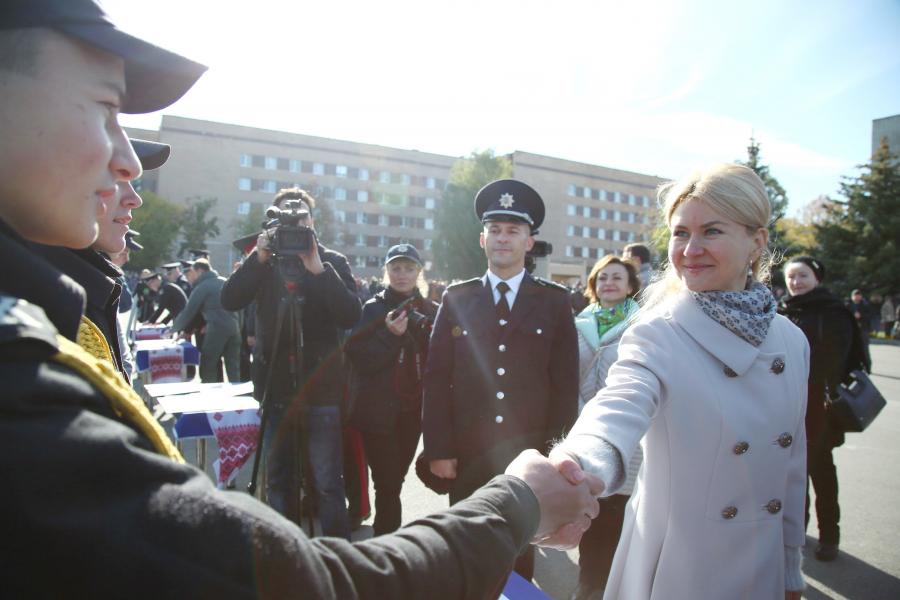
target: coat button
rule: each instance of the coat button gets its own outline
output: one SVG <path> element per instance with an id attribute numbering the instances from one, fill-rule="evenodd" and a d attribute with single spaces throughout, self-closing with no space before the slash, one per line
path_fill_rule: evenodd
<path id="1" fill-rule="evenodd" d="M 536 331 L 537 334 L 540 335 L 542 334 L 542 329 L 540 328 L 539 327 Z"/>
<path id="2" fill-rule="evenodd" d="M 496 398 L 501 400 L 504 399 L 505 395 L 504 392 L 500 391 L 496 393 Z"/>
<path id="3" fill-rule="evenodd" d="M 777 499 L 773 499 L 768 502 L 765 507 L 768 512 L 772 514 L 776 514 L 781 511 L 782 505 L 781 501 Z"/>
<path id="4" fill-rule="evenodd" d="M 503 344 L 502 344 L 498 346 L 499 353 L 500 352 L 505 352 L 506 350 L 506 346 Z"/>
<path id="5" fill-rule="evenodd" d="M 771 371 L 776 374 L 780 374 L 784 371 L 785 367 L 785 361 L 780 358 L 776 358 L 772 363 L 771 367 Z"/>
<path id="6" fill-rule="evenodd" d="M 722 510 L 722 517 L 727 520 L 733 519 L 738 513 L 738 509 L 733 506 L 728 506 Z"/>
<path id="7" fill-rule="evenodd" d="M 504 419 L 503 420 L 503 416 L 499 415 L 498 414 L 495 418 L 495 423 L 500 424 L 502 424 Z"/>
<path id="8" fill-rule="evenodd" d="M 469 335 L 468 334 L 467 330 L 463 330 L 462 334 L 465 336 Z"/>
<path id="9" fill-rule="evenodd" d="M 502 368 L 498 368 L 496 371 L 499 376 L 503 376 L 505 373 L 505 369 L 501 367 Z"/>
<path id="10" fill-rule="evenodd" d="M 500 319 L 499 321 L 499 325 L 501 326 L 505 326 L 507 324 L 507 320 L 503 319 Z"/>
<path id="11" fill-rule="evenodd" d="M 741 441 L 736 444 L 733 448 L 733 453 L 736 455 L 740 455 L 744 454 L 748 451 L 750 447 L 749 443 L 745 442 L 746 441 Z"/>
<path id="12" fill-rule="evenodd" d="M 738 376 L 736 372 L 726 365 L 723 370 L 726 376 L 731 378 L 736 377 Z"/>
<path id="13" fill-rule="evenodd" d="M 791 446 L 793 441 L 792 435 L 786 432 L 778 436 L 777 443 L 783 448 L 787 448 Z"/>

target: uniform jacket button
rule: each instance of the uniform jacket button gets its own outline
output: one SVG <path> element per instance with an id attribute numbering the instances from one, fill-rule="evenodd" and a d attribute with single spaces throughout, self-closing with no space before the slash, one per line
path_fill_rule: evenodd
<path id="1" fill-rule="evenodd" d="M 507 320 L 503 319 L 499 319 L 499 324 L 500 326 L 504 326 L 507 324 Z"/>
<path id="2" fill-rule="evenodd" d="M 771 367 L 771 371 L 776 374 L 780 374 L 784 371 L 785 367 L 785 361 L 780 358 L 776 358 L 772 363 Z"/>
<path id="3" fill-rule="evenodd" d="M 730 378 L 737 377 L 737 373 L 728 366 L 726 365 L 723 370 L 725 375 Z"/>
<path id="4" fill-rule="evenodd" d="M 737 516 L 738 512 L 737 508 L 733 506 L 728 506 L 722 510 L 722 517 L 727 520 L 732 519 Z"/>
<path id="5" fill-rule="evenodd" d="M 506 347 L 504 344 L 500 344 L 498 347 L 499 352 L 504 352 L 506 351 Z"/>
<path id="6" fill-rule="evenodd" d="M 772 514 L 776 514 L 781 511 L 782 505 L 781 501 L 777 499 L 773 499 L 768 502 L 765 507 L 768 512 Z"/>
<path id="7" fill-rule="evenodd" d="M 505 373 L 505 369 L 501 367 L 502 368 L 498 368 L 497 371 L 496 371 L 499 376 L 503 376 Z"/>
<path id="8" fill-rule="evenodd" d="M 497 415 L 494 420 L 495 420 L 495 423 L 499 424 L 503 423 L 503 416 L 499 415 Z"/>
<path id="9" fill-rule="evenodd" d="M 793 439 L 792 435 L 786 432 L 781 434 L 778 438 L 777 443 L 783 448 L 787 448 L 792 445 Z"/>
<path id="10" fill-rule="evenodd" d="M 496 394 L 497 399 L 501 399 L 502 400 L 505 396 L 504 392 L 500 391 L 499 390 Z"/>
<path id="11" fill-rule="evenodd" d="M 536 333 L 539 335 L 543 334 L 542 333 L 542 329 L 541 328 L 537 328 L 539 329 L 536 329 Z"/>
<path id="12" fill-rule="evenodd" d="M 746 441 L 741 441 L 736 444 L 733 448 L 733 453 L 737 455 L 741 455 L 746 453 L 750 447 L 749 443 L 745 442 Z"/>

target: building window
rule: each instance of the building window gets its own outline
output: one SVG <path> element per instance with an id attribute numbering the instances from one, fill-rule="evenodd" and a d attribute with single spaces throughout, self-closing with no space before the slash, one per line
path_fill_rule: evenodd
<path id="1" fill-rule="evenodd" d="M 325 167 L 323 163 L 314 163 L 313 166 L 313 174 L 316 175 L 324 175 L 325 173 Z"/>
<path id="2" fill-rule="evenodd" d="M 356 235 L 355 244 L 357 246 L 365 246 L 366 244 L 366 239 L 364 234 L 358 234 Z"/>
<path id="3" fill-rule="evenodd" d="M 636 214 L 632 212 L 629 212 L 628 215 L 628 222 L 631 223 L 635 223 L 636 219 Z"/>
<path id="4" fill-rule="evenodd" d="M 620 193 L 618 192 L 614 192 L 614 196 L 613 201 L 616 203 L 621 203 L 622 199 L 622 197 Z"/>
<path id="5" fill-rule="evenodd" d="M 240 202 L 237 206 L 237 214 L 242 215 L 248 215 L 250 211 L 250 202 Z"/>
<path id="6" fill-rule="evenodd" d="M 588 247 L 581 247 L 581 256 L 584 258 L 589 258 L 590 256 L 590 248 Z"/>
<path id="7" fill-rule="evenodd" d="M 614 211 L 613 214 L 613 221 L 615 221 L 617 222 L 621 220 L 621 215 L 620 211 Z"/>
<path id="8" fill-rule="evenodd" d="M 569 184 L 567 187 L 567 195 L 570 196 L 574 197 L 576 194 L 576 186 L 573 184 Z"/>
<path id="9" fill-rule="evenodd" d="M 390 183 L 391 181 L 391 173 L 388 171 L 381 171 L 379 174 L 379 181 L 382 183 Z"/>
<path id="10" fill-rule="evenodd" d="M 645 207 L 649 207 L 650 205 L 650 200 L 647 196 L 643 196 L 642 199 L 642 205 Z"/>
<path id="11" fill-rule="evenodd" d="M 599 218 L 602 220 L 607 220 L 608 218 L 608 211 L 605 209 L 600 209 Z"/>
<path id="12" fill-rule="evenodd" d="M 431 177 L 427 177 L 426 180 L 426 188 L 431 189 L 435 189 L 436 185 L 436 183 L 435 178 Z"/>
<path id="13" fill-rule="evenodd" d="M 427 230 L 433 230 L 434 228 L 434 220 L 431 218 L 425 218 L 424 223 L 424 228 Z"/>
<path id="14" fill-rule="evenodd" d="M 598 228 L 598 239 L 603 240 L 607 239 L 606 238 L 606 230 L 602 228 Z"/>
<path id="15" fill-rule="evenodd" d="M 616 241 L 620 241 L 620 231 L 618 230 L 613 230 L 613 240 Z"/>
<path id="16" fill-rule="evenodd" d="M 425 203 L 424 205 L 426 209 L 435 209 L 436 203 L 434 198 L 425 198 Z"/>
<path id="17" fill-rule="evenodd" d="M 599 190 L 599 199 L 604 201 L 608 200 L 608 194 L 606 190 Z"/>
<path id="18" fill-rule="evenodd" d="M 360 168 L 358 172 L 358 179 L 361 180 L 369 180 L 369 173 L 368 169 L 362 168 Z"/>
<path id="19" fill-rule="evenodd" d="M 240 154 L 240 167 L 252 167 L 252 159 L 251 155 L 245 154 Z"/>
<path id="20" fill-rule="evenodd" d="M 577 208 L 576 205 L 570 204 L 567 207 L 567 215 L 570 216 L 576 216 L 576 212 Z"/>
<path id="21" fill-rule="evenodd" d="M 571 237 L 575 236 L 575 226 L 570 224 L 567 228 L 567 235 Z"/>
<path id="22" fill-rule="evenodd" d="M 342 178 L 346 178 L 348 173 L 348 167 L 344 165 L 335 165 L 335 176 Z"/>
<path id="23" fill-rule="evenodd" d="M 269 193 L 276 193 L 276 182 L 273 180 L 264 180 L 262 187 L 262 191 Z"/>
<path id="24" fill-rule="evenodd" d="M 347 222 L 346 221 L 346 213 L 343 211 L 334 211 L 335 218 L 338 222 L 343 223 Z"/>
<path id="25" fill-rule="evenodd" d="M 300 172 L 301 170 L 301 161 L 295 159 L 291 159 L 289 162 L 289 171 L 292 172 Z"/>
<path id="26" fill-rule="evenodd" d="M 239 190 L 244 191 L 251 191 L 251 178 L 239 178 L 238 185 Z"/>
<path id="27" fill-rule="evenodd" d="M 265 157 L 264 168 L 268 170 L 277 170 L 277 158 L 273 157 L 269 157 Z"/>
<path id="28" fill-rule="evenodd" d="M 404 185 L 410 185 L 411 183 L 411 178 L 409 174 L 402 174 L 401 177 L 401 183 Z"/>
<path id="29" fill-rule="evenodd" d="M 633 194 L 629 194 L 628 197 L 628 204 L 634 206 L 632 205 L 636 205 L 636 198 Z"/>
<path id="30" fill-rule="evenodd" d="M 565 249 L 565 256 L 568 257 L 572 257 L 574 256 L 573 247 L 571 246 L 566 246 Z"/>
<path id="31" fill-rule="evenodd" d="M 360 190 L 358 191 L 357 192 L 357 201 L 363 203 L 368 202 L 369 198 L 369 196 L 368 191 L 364 190 Z"/>
<path id="32" fill-rule="evenodd" d="M 582 206 L 582 216 L 586 218 L 590 218 L 590 207 L 586 206 Z"/>
<path id="33" fill-rule="evenodd" d="M 582 196 L 587 199 L 591 198 L 591 189 L 590 187 L 586 187 L 584 188 L 583 189 Z"/>
<path id="34" fill-rule="evenodd" d="M 333 196 L 335 200 L 340 200 L 342 201 L 347 199 L 347 190 L 343 188 L 337 187 L 333 189 Z"/>

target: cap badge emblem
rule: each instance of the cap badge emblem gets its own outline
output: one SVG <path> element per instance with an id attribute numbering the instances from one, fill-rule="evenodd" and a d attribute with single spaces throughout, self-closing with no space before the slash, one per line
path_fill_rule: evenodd
<path id="1" fill-rule="evenodd" d="M 409 250 L 406 244 L 402 244 L 398 246 L 397 250 L 398 252 L 405 253 L 409 251 Z"/>
<path id="2" fill-rule="evenodd" d="M 508 193 L 505 193 L 500 196 L 499 203 L 504 209 L 508 209 L 514 204 L 514 200 L 513 195 Z"/>

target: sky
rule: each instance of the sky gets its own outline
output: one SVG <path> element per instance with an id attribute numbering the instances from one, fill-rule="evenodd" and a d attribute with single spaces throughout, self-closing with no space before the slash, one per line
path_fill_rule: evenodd
<path id="1" fill-rule="evenodd" d="M 900 113 L 900 0 L 763 0 L 737 3 L 724 0 L 640 1 L 414 0 L 288 2 L 284 0 L 155 0 L 152 5 L 126 0 L 103 0 L 103 5 L 119 28 L 208 65 L 210 69 L 183 99 L 158 114 L 122 116 L 124 125 L 155 129 L 166 114 L 457 156 L 489 148 L 500 154 L 519 150 L 674 179 L 703 164 L 744 159 L 751 134 L 760 143 L 762 160 L 787 191 L 792 216 L 821 193 L 836 197 L 842 176 L 856 176 L 871 154 L 871 120 Z"/>

